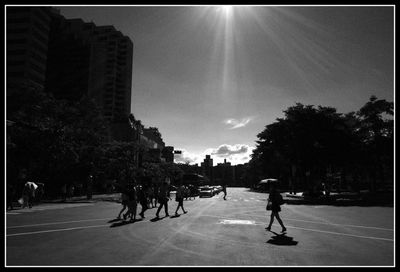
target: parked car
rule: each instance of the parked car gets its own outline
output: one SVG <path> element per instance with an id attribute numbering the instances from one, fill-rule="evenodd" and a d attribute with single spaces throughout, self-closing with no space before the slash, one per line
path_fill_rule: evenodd
<path id="1" fill-rule="evenodd" d="M 221 191 L 221 189 L 220 191 L 218 186 L 213 186 L 213 191 L 214 195 L 218 195 Z"/>
<path id="2" fill-rule="evenodd" d="M 189 185 L 190 197 L 194 197 L 199 196 L 199 192 L 200 192 L 198 188 L 197 187 L 193 185 Z"/>
<path id="3" fill-rule="evenodd" d="M 200 192 L 199 196 L 201 197 L 205 196 L 212 197 L 214 196 L 214 191 L 212 187 L 208 186 L 203 186 L 201 187 L 200 188 Z"/>
<path id="4" fill-rule="evenodd" d="M 217 187 L 218 193 L 223 191 L 223 187 L 220 185 L 215 186 Z"/>

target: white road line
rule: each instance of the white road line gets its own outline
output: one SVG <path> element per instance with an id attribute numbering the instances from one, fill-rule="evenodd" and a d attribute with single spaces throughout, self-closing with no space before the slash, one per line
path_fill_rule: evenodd
<path id="1" fill-rule="evenodd" d="M 90 219 L 84 220 L 68 221 L 52 222 L 48 223 L 32 224 L 28 225 L 12 226 L 6 228 L 8 229 L 21 228 L 28 227 L 41 226 L 50 225 L 65 224 L 72 223 L 83 222 L 92 221 L 107 220 L 111 220 L 108 218 L 104 218 L 100 219 Z"/>
<path id="2" fill-rule="evenodd" d="M 375 229 L 389 231 L 393 231 L 393 229 L 377 227 L 366 226 L 354 225 L 341 224 L 322 222 L 317 221 L 299 220 L 299 219 L 283 218 L 285 217 L 281 218 L 285 221 L 286 220 L 291 221 L 295 221 L 311 223 L 329 225 L 339 226 L 348 227 L 360 228 Z M 253 215 L 251 216 L 253 216 L 265 218 L 265 216 Z"/>
<path id="3" fill-rule="evenodd" d="M 323 233 L 334 234 L 338 235 L 355 237 L 360 238 L 372 239 L 379 240 L 390 241 L 394 241 L 393 239 L 377 237 L 369 236 L 363 236 L 351 234 L 336 232 L 325 231 L 313 229 L 302 228 L 293 226 L 290 226 L 284 225 L 288 228 L 300 229 L 302 230 L 313 231 Z M 223 217 L 219 217 L 219 218 L 227 220 L 236 220 L 238 221 L 242 219 L 239 219 L 235 218 L 235 219 Z M 255 223 L 251 225 L 266 225 L 266 223 L 264 222 L 255 222 Z M 217 217 L 219 216 L 207 215 L 206 216 L 213 217 Z"/>
<path id="4" fill-rule="evenodd" d="M 392 239 L 384 238 L 368 236 L 362 236 L 350 234 L 334 232 L 324 231 L 314 229 L 310 229 L 302 228 L 291 226 L 286 226 L 287 228 L 291 228 L 305 230 L 317 232 L 332 234 L 340 235 L 344 236 L 348 236 L 360 238 L 373 239 L 380 240 L 391 241 L 395 241 Z"/>
<path id="5" fill-rule="evenodd" d="M 333 223 L 329 223 L 314 221 L 308 221 L 304 220 L 292 219 L 285 218 L 285 220 L 294 221 L 299 221 L 313 223 L 321 224 L 332 225 L 339 226 L 350 227 L 361 228 L 376 229 L 388 231 L 393 231 L 393 229 L 384 228 L 376 227 L 363 226 L 357 225 L 338 224 Z"/>
<path id="6" fill-rule="evenodd" d="M 108 224 L 106 225 L 97 225 L 81 227 L 69 228 L 62 229 L 48 230 L 43 231 L 27 232 L 23 233 L 9 234 L 6 235 L 7 237 L 16 236 L 28 235 L 35 234 L 47 233 L 52 232 L 56 232 L 72 230 L 83 229 L 91 228 L 102 227 L 109 226 Z"/>

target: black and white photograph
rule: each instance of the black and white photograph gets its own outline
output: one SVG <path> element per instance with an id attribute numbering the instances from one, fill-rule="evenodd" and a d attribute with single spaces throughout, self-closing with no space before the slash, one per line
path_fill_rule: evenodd
<path id="1" fill-rule="evenodd" d="M 396 267 L 395 250 L 395 38 L 396 5 L 382 4 L 335 5 L 199 4 L 27 4 L 4 4 L 5 84 L 4 109 L 4 205 L 4 266 L 10 268 L 52 267 L 73 268 L 198 268 L 389 267 Z"/>

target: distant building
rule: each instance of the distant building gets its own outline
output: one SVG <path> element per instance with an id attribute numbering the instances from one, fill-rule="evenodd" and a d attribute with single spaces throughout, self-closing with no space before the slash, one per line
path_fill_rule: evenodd
<path id="1" fill-rule="evenodd" d="M 247 164 L 241 164 L 233 166 L 233 171 L 234 175 L 233 180 L 233 185 L 238 186 L 244 186 L 245 184 L 244 176 L 246 167 Z"/>
<path id="2" fill-rule="evenodd" d="M 162 151 L 162 156 L 165 160 L 167 162 L 173 163 L 174 161 L 174 147 L 172 146 L 165 146 L 163 150 Z"/>
<path id="3" fill-rule="evenodd" d="M 210 155 L 206 155 L 206 157 L 202 163 L 201 162 L 201 166 L 203 173 L 204 176 L 208 177 L 208 178 L 212 183 L 213 181 L 213 160 Z"/>
<path id="4" fill-rule="evenodd" d="M 217 184 L 223 184 L 232 185 L 235 176 L 234 173 L 234 167 L 232 167 L 230 162 L 227 162 L 225 158 L 223 163 L 219 163 L 215 166 L 213 170 L 214 172 L 214 182 Z"/>
<path id="5" fill-rule="evenodd" d="M 164 141 L 162 140 L 161 135 L 157 128 L 151 127 L 147 128 L 144 128 L 143 131 L 143 135 L 152 146 L 152 148 L 159 149 L 161 150 L 164 149 L 165 145 Z"/>
<path id="6" fill-rule="evenodd" d="M 33 86 L 40 89 L 44 89 L 47 66 L 47 61 L 48 45 L 51 17 L 50 19 L 51 9 L 47 7 L 6 7 L 6 70 L 7 90 L 8 92 L 15 88 L 25 85 Z"/>

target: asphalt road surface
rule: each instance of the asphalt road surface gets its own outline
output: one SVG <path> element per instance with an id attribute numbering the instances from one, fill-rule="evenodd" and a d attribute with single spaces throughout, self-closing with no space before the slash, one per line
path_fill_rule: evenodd
<path id="1" fill-rule="evenodd" d="M 169 204 L 169 217 L 164 217 L 164 210 L 160 211 L 161 220 L 154 220 L 156 208 L 147 210 L 144 219 L 129 224 L 115 219 L 122 206 L 118 203 L 105 201 L 92 202 L 43 204 L 32 208 L 7 212 L 6 219 L 6 243 L 5 262 L 6 266 L 394 266 L 394 209 L 389 207 L 361 207 L 355 206 L 343 207 L 316 205 L 283 205 L 281 215 L 288 232 L 282 236 L 279 224 L 275 221 L 271 232 L 265 230 L 270 212 L 265 210 L 267 194 L 252 192 L 244 188 L 228 188 L 227 201 L 223 200 L 223 192 L 211 198 L 198 198 L 184 201 L 184 206 L 189 212 L 173 218 L 177 204 L 173 197 Z"/>

